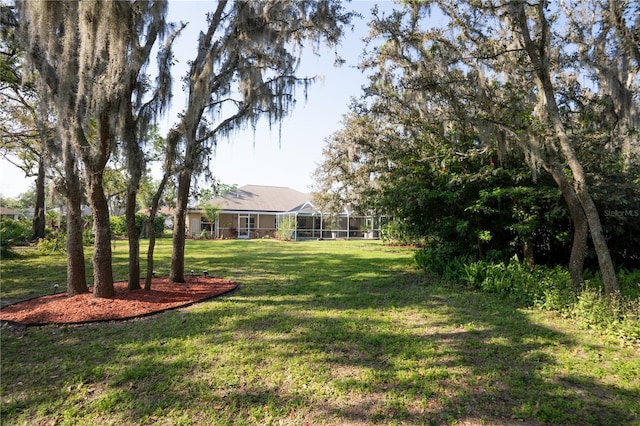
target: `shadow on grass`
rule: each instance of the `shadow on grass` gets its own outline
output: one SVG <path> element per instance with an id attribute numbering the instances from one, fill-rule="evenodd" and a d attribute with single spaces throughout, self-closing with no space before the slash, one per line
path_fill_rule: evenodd
<path id="1" fill-rule="evenodd" d="M 531 323 L 526 314 L 491 296 L 470 292 L 460 288 L 431 285 L 408 267 L 408 256 L 394 256 L 377 246 L 363 246 L 360 253 L 326 246 L 284 245 L 229 243 L 224 253 L 204 252 L 190 262 L 194 269 L 206 267 L 213 275 L 232 277 L 244 286 L 232 296 L 185 310 L 129 322 L 76 327 L 48 327 L 20 336 L 3 336 L 3 389 L 2 420 L 18 419 L 21 412 L 58 419 L 115 419 L 130 423 L 151 423 L 167 417 L 176 422 L 220 424 L 236 423 L 265 424 L 273 422 L 346 424 L 397 423 L 420 424 L 465 423 L 516 424 L 635 424 L 640 414 L 627 409 L 640 395 L 612 384 L 604 384 L 558 365 L 556 351 L 571 351 L 579 345 L 565 334 Z"/>
<path id="2" fill-rule="evenodd" d="M 261 353 L 265 340 L 279 347 L 294 347 L 297 351 L 289 353 L 274 352 L 268 356 L 304 358 L 305 354 L 323 354 L 313 359 L 322 367 L 317 374 L 324 374 L 326 382 L 347 398 L 340 405 L 324 404 L 322 417 L 346 419 L 357 423 L 407 421 L 414 424 L 460 422 L 503 424 L 517 421 L 547 424 L 635 424 L 639 413 L 632 413 L 618 403 L 621 397 L 633 402 L 640 394 L 598 383 L 587 377 L 572 374 L 550 375 L 546 371 L 558 369 L 552 351 L 559 346 L 570 347 L 575 344 L 564 335 L 532 324 L 517 310 L 497 305 L 491 313 L 482 311 L 483 295 L 431 295 L 422 300 L 413 297 L 413 302 L 365 305 L 358 309 L 396 310 L 399 314 L 390 320 L 376 320 L 360 315 L 326 315 L 324 309 L 330 307 L 313 301 L 281 303 L 277 321 L 270 315 L 256 315 L 233 323 L 229 330 L 254 342 L 248 353 Z M 448 321 L 433 323 L 421 315 L 422 302 L 430 307 L 426 310 L 447 311 Z M 254 356 L 253 363 L 260 365 L 262 354 Z M 348 305 L 349 299 L 337 304 Z M 287 325 L 294 331 L 287 334 Z"/>

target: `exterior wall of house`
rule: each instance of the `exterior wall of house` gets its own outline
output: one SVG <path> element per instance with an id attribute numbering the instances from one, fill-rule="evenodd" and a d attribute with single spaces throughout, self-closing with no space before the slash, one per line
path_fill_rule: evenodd
<path id="1" fill-rule="evenodd" d="M 0 211 L 0 216 L 4 219 L 8 219 L 17 220 L 20 218 L 21 214 L 20 212 L 15 210 L 2 207 Z M 29 215 L 25 214 L 24 217 L 30 217 Z"/>
<path id="2" fill-rule="evenodd" d="M 276 214 L 249 212 L 243 213 L 220 213 L 218 221 L 218 229 L 217 234 L 219 238 L 256 238 L 275 237 L 276 225 Z"/>
<path id="3" fill-rule="evenodd" d="M 228 239 L 245 238 L 256 238 L 275 237 L 276 227 L 276 214 L 266 214 L 254 212 L 240 213 L 221 212 L 215 224 L 210 223 L 208 218 L 198 211 L 188 212 L 187 221 L 187 236 L 193 238 L 199 237 L 203 231 L 206 231 L 208 237 Z"/>
<path id="4" fill-rule="evenodd" d="M 220 213 L 218 219 L 218 226 L 217 237 L 221 238 L 230 239 L 234 239 L 238 237 L 237 229 L 238 223 L 237 218 L 237 214 Z"/>
<path id="5" fill-rule="evenodd" d="M 262 238 L 274 238 L 277 230 L 277 214 L 250 212 L 221 212 L 215 224 L 211 224 L 207 218 L 201 212 L 193 211 L 187 214 L 187 237 L 198 238 L 205 230 L 207 237 L 230 239 L 245 238 L 249 239 Z M 372 217 L 356 216 L 340 216 L 333 222 L 326 216 L 321 224 L 320 215 L 298 215 L 292 214 L 297 220 L 296 238 L 322 238 L 326 239 L 337 238 L 354 238 L 375 239 L 379 238 L 380 220 L 376 220 Z M 286 214 L 279 217 L 286 217 Z"/>
<path id="6" fill-rule="evenodd" d="M 1 215 L 0 216 L 4 219 L 10 219 L 15 220 L 19 219 L 19 214 L 15 213 L 5 213 Z"/>

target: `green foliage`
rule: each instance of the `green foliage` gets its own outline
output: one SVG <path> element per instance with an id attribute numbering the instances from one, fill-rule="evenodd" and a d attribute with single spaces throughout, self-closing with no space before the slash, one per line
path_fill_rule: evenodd
<path id="1" fill-rule="evenodd" d="M 360 66 L 372 73 L 359 101 L 352 102 L 342 129 L 331 136 L 323 152 L 325 160 L 317 171 L 322 191 L 342 201 L 383 212 L 410 226 L 411 234 L 449 246 L 454 254 L 484 259 L 490 254 L 507 263 L 513 255 L 526 256 L 533 262 L 550 266 L 568 264 L 573 228 L 557 184 L 546 171 L 556 155 L 565 167 L 571 165 L 550 138 L 548 119 L 535 112 L 540 93 L 530 74 L 531 64 L 524 55 L 482 55 L 484 60 L 471 64 L 468 58 L 487 51 L 494 52 L 501 39 L 513 37 L 512 27 L 495 24 L 509 13 L 505 2 L 493 8 L 482 8 L 477 1 L 462 1 L 460 7 L 442 7 L 440 11 L 449 16 L 441 26 L 429 21 L 431 2 L 416 2 L 372 23 L 370 38 L 380 44 L 366 53 Z M 589 75 L 603 77 L 593 66 L 600 59 L 609 64 L 606 54 L 585 66 L 583 55 L 577 68 L 573 51 L 563 47 L 586 42 L 557 27 L 556 39 L 545 38 L 549 44 L 538 46 L 554 57 L 552 74 L 567 76 L 553 98 L 561 105 L 559 118 L 572 138 L 575 160 L 583 166 L 591 195 L 597 204 L 614 264 L 630 268 L 640 268 L 640 168 L 627 157 L 637 156 L 637 130 L 617 120 L 629 114 L 610 114 L 617 108 L 637 108 L 637 99 L 632 102 L 611 102 L 627 90 L 633 94 L 633 86 L 624 86 L 634 79 L 626 77 L 615 83 L 620 92 L 607 93 L 607 84 L 586 87 L 567 82 Z M 611 43 L 611 53 L 630 44 L 608 34 L 599 36 Z M 543 13 L 537 17 L 554 28 L 563 19 Z M 574 165 L 572 175 L 566 170 L 570 182 L 582 180 Z M 461 42 L 458 35 L 470 31 L 479 36 Z M 592 250 L 586 264 L 598 264 Z"/>
<path id="2" fill-rule="evenodd" d="M 150 216 L 144 214 L 136 214 L 135 217 L 136 226 L 136 230 L 138 238 L 149 238 L 148 231 L 146 224 Z M 158 238 L 162 236 L 164 229 L 164 219 L 160 216 L 156 216 L 153 226 L 156 238 Z"/>
<path id="3" fill-rule="evenodd" d="M 121 237 L 126 236 L 127 231 L 126 230 L 126 220 L 125 216 L 110 216 L 110 222 L 111 234 L 114 238 L 115 236 Z"/>
<path id="4" fill-rule="evenodd" d="M 404 220 L 394 219 L 382 225 L 380 231 L 380 238 L 385 244 L 394 245 L 412 245 L 421 243 L 424 239 L 415 233 L 411 224 Z"/>
<path id="5" fill-rule="evenodd" d="M 217 179 L 215 179 L 210 187 L 200 189 L 198 196 L 199 203 L 201 208 L 204 208 L 208 204 L 207 202 L 216 197 L 224 195 L 237 189 L 237 184 L 227 184 L 219 182 Z"/>
<path id="6" fill-rule="evenodd" d="M 201 203 L 200 207 L 203 211 L 206 218 L 211 225 L 211 231 L 209 235 L 206 235 L 206 231 L 204 230 L 201 232 L 199 238 L 209 238 L 209 237 L 213 238 L 214 235 L 215 223 L 221 209 L 214 205 L 207 203 Z"/>
<path id="7" fill-rule="evenodd" d="M 57 231 L 47 235 L 46 237 L 39 240 L 37 244 L 37 248 L 38 252 L 44 255 L 51 255 L 61 253 L 66 253 L 66 241 L 67 243 L 66 233 L 61 231 Z"/>
<path id="8" fill-rule="evenodd" d="M 557 266 L 552 268 L 539 267 L 534 270 L 538 277 L 539 282 L 539 286 L 535 287 L 535 304 L 540 308 L 546 310 L 551 310 L 563 313 L 567 312 L 576 302 L 579 290 L 574 287 L 571 281 L 569 271 L 562 267 Z"/>
<path id="9" fill-rule="evenodd" d="M 580 325 L 586 328 L 594 329 L 606 334 L 611 334 L 628 343 L 640 343 L 640 298 L 628 298 L 617 295 L 606 296 L 600 289 L 593 289 L 589 288 L 580 293 L 575 304 L 571 307 L 570 314 Z"/>
<path id="10" fill-rule="evenodd" d="M 0 197 L 0 205 L 7 208 L 18 210 L 32 210 L 35 203 L 35 187 L 31 186 L 26 192 L 20 194 L 15 197 L 10 198 Z M 33 163 L 33 157 L 26 156 L 22 156 L 21 159 L 26 164 Z M 26 149 L 23 147 L 15 146 L 12 148 L 19 149 Z M 29 145 L 28 146 L 29 149 L 33 149 L 33 146 Z M 9 145 L 5 145 L 6 148 Z"/>
<path id="11" fill-rule="evenodd" d="M 621 294 L 626 297 L 635 298 L 640 298 L 640 269 L 632 270 L 622 269 L 617 273 L 619 285 L 621 290 Z"/>
<path id="12" fill-rule="evenodd" d="M 95 244 L 95 235 L 92 227 L 88 227 L 83 230 L 83 245 L 86 246 L 91 246 Z"/>
<path id="13" fill-rule="evenodd" d="M 599 210 L 603 227 L 614 263 L 629 268 L 640 268 L 640 172 L 636 171 L 635 175 L 630 173 L 626 174 L 618 173 L 619 174 L 610 173 L 596 177 L 598 184 L 594 190 L 594 198 Z M 597 261 L 594 255 L 591 260 L 591 264 L 595 265 Z"/>
<path id="14" fill-rule="evenodd" d="M 416 250 L 414 254 L 414 258 L 420 268 L 424 270 L 428 273 L 446 281 L 459 281 L 463 279 L 465 275 L 465 267 L 470 259 L 460 256 L 454 256 L 445 248 L 438 249 L 430 246 L 424 248 Z"/>
<path id="15" fill-rule="evenodd" d="M 619 283 L 622 291 L 621 295 L 605 296 L 603 292 L 604 286 L 597 275 L 587 280 L 588 286 L 582 292 L 573 287 L 569 272 L 560 266 L 552 267 L 538 266 L 532 269 L 514 257 L 507 262 L 482 260 L 474 261 L 468 257 L 454 256 L 443 249 L 429 247 L 415 251 L 414 258 L 419 267 L 428 273 L 446 281 L 461 282 L 477 290 L 498 295 L 525 307 L 535 307 L 541 310 L 557 312 L 566 317 L 572 318 L 580 325 L 598 330 L 629 342 L 640 341 L 640 270 L 631 271 L 621 270 L 618 275 Z"/>
<path id="16" fill-rule="evenodd" d="M 23 219 L 15 220 L 2 218 L 4 219 L 0 219 L 0 255 L 3 257 L 11 256 L 13 254 L 12 247 L 22 245 L 28 245 L 31 235 L 32 228 L 31 223 L 27 220 Z"/>
<path id="17" fill-rule="evenodd" d="M 296 219 L 293 217 L 285 217 L 279 219 L 278 223 L 278 227 L 276 233 L 276 237 L 282 240 L 289 241 L 293 238 L 296 227 Z"/>
<path id="18" fill-rule="evenodd" d="M 533 269 L 522 263 L 515 256 L 507 262 L 498 262 L 484 261 L 469 262 L 464 265 L 464 274 L 463 281 L 472 287 L 510 299 L 523 306 L 543 306 L 548 309 L 563 310 L 571 301 L 572 293 L 570 277 L 567 271 L 559 267 L 538 267 Z"/>
<path id="19" fill-rule="evenodd" d="M 209 222 L 213 224 L 219 214 L 220 210 L 220 208 L 216 206 L 210 204 L 206 204 L 201 206 L 203 210 L 205 215 L 209 221 Z"/>
<path id="20" fill-rule="evenodd" d="M 156 216 L 154 220 L 153 228 L 156 238 L 161 238 L 164 234 L 165 226 L 165 222 L 164 217 L 160 216 Z M 149 238 L 146 236 L 146 232 L 145 230 L 145 237 Z"/>
<path id="21" fill-rule="evenodd" d="M 111 233 L 113 237 L 127 237 L 126 220 L 126 216 L 110 216 L 110 223 Z M 146 228 L 146 224 L 150 216 L 143 214 L 135 214 L 137 237 L 148 238 L 148 232 Z M 163 236 L 164 230 L 164 218 L 161 216 L 155 216 L 153 228 L 157 239 Z"/>

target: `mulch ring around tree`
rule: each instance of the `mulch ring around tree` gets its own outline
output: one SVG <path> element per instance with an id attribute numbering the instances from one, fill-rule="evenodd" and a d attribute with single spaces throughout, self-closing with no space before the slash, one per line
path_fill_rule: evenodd
<path id="1" fill-rule="evenodd" d="M 185 276 L 186 283 L 172 283 L 167 277 L 154 278 L 150 290 L 128 290 L 126 282 L 114 282 L 114 298 L 95 298 L 91 292 L 70 297 L 64 292 L 46 295 L 23 301 L 4 307 L 0 311 L 0 321 L 4 324 L 17 324 L 27 326 L 55 324 L 73 324 L 130 319 L 155 314 L 171 309 L 183 307 L 228 293 L 236 289 L 239 285 L 229 280 L 213 277 Z M 144 280 L 141 280 L 141 287 L 144 287 Z"/>

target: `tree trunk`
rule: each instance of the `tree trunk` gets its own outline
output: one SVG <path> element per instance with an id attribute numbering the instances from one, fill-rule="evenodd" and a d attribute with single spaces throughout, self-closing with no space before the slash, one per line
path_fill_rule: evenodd
<path id="1" fill-rule="evenodd" d="M 94 218 L 93 227 L 95 236 L 94 251 L 92 259 L 93 269 L 94 285 L 93 296 L 100 298 L 112 298 L 114 293 L 112 265 L 111 236 L 109 218 L 109 212 L 107 200 L 104 194 L 103 179 L 103 171 L 94 171 L 91 176 L 87 176 L 89 180 L 89 198 Z"/>
<path id="2" fill-rule="evenodd" d="M 524 47 L 530 59 L 535 73 L 542 102 L 559 143 L 562 154 L 572 172 L 574 181 L 573 186 L 587 219 L 591 236 L 598 259 L 600 270 L 606 293 L 611 294 L 620 292 L 614 267 L 606 241 L 597 209 L 589 192 L 586 177 L 581 164 L 576 156 L 564 127 L 558 105 L 555 98 L 555 93 L 550 73 L 551 62 L 548 56 L 549 45 L 539 45 L 540 42 L 532 40 L 529 29 L 529 24 L 523 3 L 514 5 L 517 12 L 515 18 L 523 39 Z M 549 23 L 545 15 L 545 2 L 540 2 L 537 6 L 537 10 L 541 33 L 544 41 L 550 40 Z"/>
<path id="3" fill-rule="evenodd" d="M 136 225 L 136 191 L 129 189 L 127 190 L 126 207 L 125 215 L 129 250 L 128 286 L 128 290 L 135 290 L 140 289 L 140 263 L 139 254 L 140 250 L 139 235 Z"/>
<path id="4" fill-rule="evenodd" d="M 149 238 L 147 257 L 147 269 L 144 290 L 151 290 L 152 281 L 154 273 L 154 260 L 153 260 L 156 238 L 154 225 L 159 203 L 159 200 L 164 190 L 168 177 L 165 173 L 156 193 L 153 198 L 151 206 L 149 210 L 149 217 L 146 225 L 148 230 Z"/>
<path id="5" fill-rule="evenodd" d="M 72 296 L 83 293 L 89 292 L 86 282 L 85 269 L 85 263 L 83 247 L 83 229 L 84 225 L 81 213 L 81 207 L 82 193 L 74 157 L 68 142 L 64 142 L 63 149 L 63 159 L 65 171 L 65 192 L 67 211 L 67 292 L 68 296 Z"/>
<path id="6" fill-rule="evenodd" d="M 531 269 L 533 269 L 535 265 L 534 250 L 533 244 L 531 239 L 527 237 L 523 239 L 523 259 L 527 266 Z"/>
<path id="7" fill-rule="evenodd" d="M 176 147 L 180 139 L 180 133 L 172 129 L 168 134 L 166 140 L 166 147 L 164 163 L 164 170 L 163 177 L 153 198 L 150 209 L 148 226 L 149 232 L 149 246 L 147 256 L 147 272 L 145 282 L 145 290 L 150 290 L 153 276 L 153 259 L 155 244 L 155 240 L 154 223 L 159 205 L 160 199 L 164 191 L 165 187 L 174 167 L 176 152 Z"/>
<path id="8" fill-rule="evenodd" d="M 184 272 L 184 260 L 186 237 L 186 213 L 189 195 L 191 176 L 191 172 L 185 169 L 180 172 L 179 177 L 175 217 L 174 221 L 173 238 L 173 246 L 171 264 L 170 281 L 180 283 L 185 283 Z"/>
<path id="9" fill-rule="evenodd" d="M 155 213 L 149 215 L 148 229 L 149 231 L 149 240 L 147 256 L 147 269 L 144 288 L 146 291 L 151 290 L 152 284 L 154 264 L 153 255 L 154 257 L 155 241 L 156 239 L 153 225 L 155 218 Z"/>
<path id="10" fill-rule="evenodd" d="M 587 219 L 579 200 L 575 192 L 561 166 L 556 160 L 550 164 L 545 164 L 544 167 L 550 173 L 557 184 L 566 202 L 573 222 L 574 230 L 573 240 L 569 264 L 569 271 L 573 285 L 578 291 L 582 288 L 584 281 L 583 271 L 587 248 L 587 242 L 589 231 Z"/>
<path id="11" fill-rule="evenodd" d="M 46 202 L 45 195 L 45 173 L 47 145 L 47 132 L 45 122 L 45 118 L 47 114 L 46 102 L 41 100 L 40 105 L 40 116 L 37 120 L 40 145 L 38 160 L 38 171 L 35 191 L 36 191 L 34 211 L 34 215 L 32 223 L 32 241 L 36 242 L 40 239 L 45 237 L 45 227 L 46 229 L 45 214 Z"/>
<path id="12" fill-rule="evenodd" d="M 544 83 L 547 109 L 560 143 L 561 150 L 572 172 L 574 180 L 573 187 L 586 217 L 591 237 L 598 259 L 600 270 L 606 293 L 611 294 L 619 292 L 619 288 L 615 271 L 597 209 L 589 192 L 586 177 L 581 164 L 577 158 L 562 124 L 559 111 L 553 93 L 550 80 Z"/>
<path id="13" fill-rule="evenodd" d="M 35 200 L 34 215 L 32 223 L 32 241 L 36 241 L 45 237 L 45 167 L 44 150 L 42 150 L 38 161 L 38 173 L 36 183 L 36 195 Z"/>
<path id="14" fill-rule="evenodd" d="M 149 219 L 148 217 L 147 227 L 149 235 L 149 242 L 147 256 L 147 269 L 145 281 L 145 290 L 151 290 L 152 281 L 154 272 L 154 261 L 153 259 L 156 239 L 154 225 L 160 198 L 161 197 L 168 179 L 168 173 L 166 170 L 165 173 L 152 200 L 151 206 L 149 210 Z"/>

